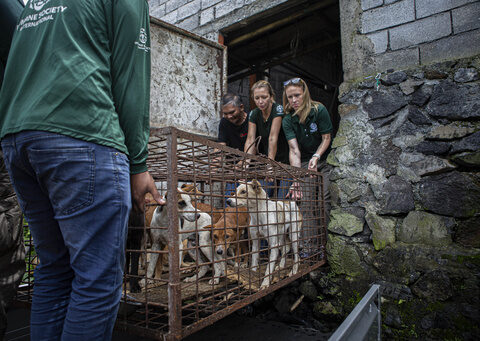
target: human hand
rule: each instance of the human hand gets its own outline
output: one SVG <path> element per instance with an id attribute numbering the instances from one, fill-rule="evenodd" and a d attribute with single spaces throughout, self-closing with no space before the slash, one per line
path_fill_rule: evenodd
<path id="1" fill-rule="evenodd" d="M 153 197 L 156 202 L 161 205 L 165 205 L 165 201 L 160 195 L 156 187 L 153 179 L 147 170 L 146 172 L 135 174 L 130 175 L 131 186 L 131 190 L 133 209 L 137 212 L 143 212 L 145 203 L 150 203 L 145 198 L 145 193 L 150 193 Z"/>
<path id="2" fill-rule="evenodd" d="M 299 200 L 303 198 L 303 195 L 300 184 L 298 182 L 294 182 L 290 187 L 290 188 L 286 196 L 285 197 L 297 201 L 295 200 Z"/>
<path id="3" fill-rule="evenodd" d="M 317 169 L 318 159 L 318 157 L 313 156 L 309 161 L 308 165 L 308 169 L 314 171 L 318 170 Z"/>
<path id="4" fill-rule="evenodd" d="M 274 181 L 273 172 L 274 174 L 274 169 L 272 165 L 271 164 L 267 164 L 266 168 L 266 178 L 265 178 L 267 182 L 273 183 Z"/>

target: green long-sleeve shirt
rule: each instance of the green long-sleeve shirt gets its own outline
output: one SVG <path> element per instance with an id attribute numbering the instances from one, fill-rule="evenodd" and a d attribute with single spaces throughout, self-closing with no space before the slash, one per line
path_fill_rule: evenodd
<path id="1" fill-rule="evenodd" d="M 8 134 L 26 130 L 40 130 L 53 132 L 115 148 L 129 155 L 131 174 L 146 171 L 147 147 L 149 132 L 150 69 L 150 40 L 148 2 L 143 0 L 32 0 L 27 5 L 21 16 L 15 31 L 0 96 L 0 139 Z"/>

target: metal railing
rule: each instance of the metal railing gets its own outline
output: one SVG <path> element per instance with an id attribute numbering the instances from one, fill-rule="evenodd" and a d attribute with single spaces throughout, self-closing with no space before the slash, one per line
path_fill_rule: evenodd
<path id="1" fill-rule="evenodd" d="M 374 284 L 343 322 L 329 339 L 329 341 L 335 341 L 346 340 L 350 341 L 363 340 L 381 340 L 381 319 L 380 302 L 381 298 L 380 293 L 380 285 Z M 377 304 L 374 303 L 376 299 Z"/>

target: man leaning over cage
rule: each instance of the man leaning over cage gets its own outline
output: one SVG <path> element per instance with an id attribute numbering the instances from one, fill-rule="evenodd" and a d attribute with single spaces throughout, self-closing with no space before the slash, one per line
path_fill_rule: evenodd
<path id="1" fill-rule="evenodd" d="M 231 93 L 227 93 L 222 98 L 222 106 L 221 108 L 223 116 L 220 121 L 218 131 L 218 143 L 225 145 L 229 147 L 243 151 L 247 137 L 248 131 L 248 126 L 247 113 L 245 112 L 243 103 L 238 95 Z M 236 184 L 232 182 L 227 182 L 225 186 L 225 196 L 228 197 L 234 195 Z"/>
<path id="2" fill-rule="evenodd" d="M 146 162 L 149 131 L 150 51 L 148 2 L 144 0 L 75 0 L 31 0 L 23 11 L 16 27 L 0 96 L 0 135 L 6 166 L 32 234 L 35 248 L 40 261 L 35 271 L 30 330 L 32 340 L 110 340 L 119 305 L 125 258 L 125 244 L 128 217 L 133 203 L 134 209 L 142 210 L 146 193 L 150 192 L 159 204 L 164 204 L 147 169 Z"/>

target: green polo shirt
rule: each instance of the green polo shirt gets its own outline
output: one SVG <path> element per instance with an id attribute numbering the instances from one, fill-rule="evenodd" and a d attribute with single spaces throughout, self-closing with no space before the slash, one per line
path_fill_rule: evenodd
<path id="1" fill-rule="evenodd" d="M 266 121 L 264 121 L 263 116 L 261 110 L 257 108 L 251 111 L 249 115 L 249 122 L 256 124 L 256 137 L 261 136 L 261 141 L 259 147 L 260 153 L 268 155 L 268 142 L 272 124 L 274 117 L 281 117 L 283 120 L 284 114 L 283 108 L 280 104 L 273 103 L 271 113 Z M 288 144 L 284 133 L 281 127 L 279 134 L 277 142 L 277 152 L 274 160 L 284 163 L 288 164 Z"/>
<path id="2" fill-rule="evenodd" d="M 300 149 L 302 162 L 308 161 L 317 150 L 322 141 L 322 134 L 327 134 L 332 132 L 332 123 L 327 109 L 320 103 L 316 108 L 312 108 L 304 124 L 300 124 L 298 115 L 287 114 L 282 122 L 283 129 L 287 140 L 290 140 L 296 138 Z M 322 160 L 326 158 L 326 153 L 322 156 Z"/>
<path id="3" fill-rule="evenodd" d="M 40 1 L 36 0 L 28 2 L 18 22 L 13 39 L 0 95 L 0 137 L 25 130 L 39 130 L 57 133 L 111 147 L 129 155 L 131 174 L 146 171 L 147 146 L 149 133 L 150 68 L 150 42 L 148 0 L 60 0 Z"/>

